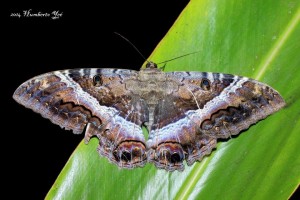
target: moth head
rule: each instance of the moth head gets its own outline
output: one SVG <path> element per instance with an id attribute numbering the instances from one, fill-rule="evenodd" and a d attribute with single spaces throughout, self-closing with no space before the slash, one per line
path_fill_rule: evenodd
<path id="1" fill-rule="evenodd" d="M 158 68 L 156 63 L 149 61 L 148 63 L 147 61 L 146 67 L 147 69 L 151 69 Z"/>
<path id="2" fill-rule="evenodd" d="M 159 168 L 165 169 L 169 171 L 172 171 L 177 170 L 181 171 L 184 169 L 183 162 L 185 158 L 184 152 L 180 144 L 171 142 L 165 142 L 167 143 L 162 143 L 158 145 L 156 149 L 154 154 L 151 159 L 150 162 L 154 162 L 155 166 Z"/>
<path id="3" fill-rule="evenodd" d="M 132 168 L 138 166 L 142 166 L 145 164 L 146 160 L 146 153 L 145 155 L 146 150 L 145 146 L 141 142 L 135 141 L 124 141 L 115 148 L 113 152 L 113 156 L 112 161 L 114 162 L 121 167 L 130 168 Z"/>

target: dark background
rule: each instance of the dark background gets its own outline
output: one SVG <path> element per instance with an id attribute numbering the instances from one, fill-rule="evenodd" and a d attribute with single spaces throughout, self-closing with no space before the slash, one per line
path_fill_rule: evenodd
<path id="1" fill-rule="evenodd" d="M 2 144 L 1 151 L 3 168 L 2 169 L 3 176 L 8 176 L 8 180 L 1 178 L 11 199 L 18 197 L 34 199 L 43 199 L 79 142 L 83 139 L 83 135 L 74 135 L 69 131 L 64 131 L 58 126 L 53 124 L 48 120 L 18 104 L 12 98 L 13 91 L 23 82 L 33 77 L 47 72 L 61 69 L 94 67 L 99 68 L 120 68 L 139 69 L 144 61 L 131 46 L 113 32 L 119 32 L 136 45 L 143 54 L 147 58 L 167 32 L 186 5 L 189 1 L 169 1 L 142 1 L 135 3 L 124 1 L 105 3 L 101 1 L 99 5 L 73 3 L 66 6 L 58 5 L 31 5 L 27 3 L 11 5 L 7 9 L 4 17 L 8 23 L 2 28 L 4 48 L 3 59 L 1 84 L 3 93 L 1 99 L 4 110 L 2 110 Z M 58 11 L 64 13 L 60 19 L 42 18 L 33 17 L 27 18 L 10 17 L 11 13 L 20 13 L 31 8 L 33 13 Z"/>

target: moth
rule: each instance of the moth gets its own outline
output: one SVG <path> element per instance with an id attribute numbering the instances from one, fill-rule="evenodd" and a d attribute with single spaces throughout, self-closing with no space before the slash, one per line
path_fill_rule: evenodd
<path id="1" fill-rule="evenodd" d="M 84 140 L 87 144 L 91 137 L 96 136 L 99 140 L 97 151 L 111 162 L 122 168 L 130 169 L 143 166 L 147 163 L 153 163 L 157 168 L 172 171 L 176 170 L 184 171 L 184 161 L 190 166 L 197 161 L 201 161 L 204 156 L 209 155 L 216 145 L 218 139 L 225 139 L 237 134 L 285 106 L 284 100 L 277 91 L 265 84 L 249 78 L 227 74 L 203 72 L 163 72 L 154 62 L 148 62 L 147 66 L 139 71 L 123 69 L 111 69 L 91 68 L 56 71 L 37 76 L 27 81 L 17 88 L 13 96 L 16 101 L 24 106 L 33 110 L 66 130 L 72 130 L 76 135 L 85 131 Z M 142 127 L 146 127 L 148 131 L 148 138 L 143 134 Z"/>

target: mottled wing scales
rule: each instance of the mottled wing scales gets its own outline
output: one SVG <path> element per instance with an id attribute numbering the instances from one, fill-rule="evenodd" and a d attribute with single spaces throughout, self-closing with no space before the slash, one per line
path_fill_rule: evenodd
<path id="1" fill-rule="evenodd" d="M 49 73 L 34 78 L 26 82 L 19 87 L 14 93 L 13 97 L 17 102 L 34 111 L 41 114 L 42 116 L 51 120 L 51 122 L 67 129 L 72 129 L 74 133 L 81 133 L 85 126 L 90 115 L 89 111 L 82 109 L 80 111 L 79 105 L 73 109 L 72 100 L 70 102 L 70 98 L 74 98 L 76 96 L 76 92 L 70 87 L 66 83 L 62 82 L 59 76 L 57 76 L 53 73 Z M 62 102 L 62 96 L 64 96 L 64 99 L 68 99 L 68 101 Z M 68 93 L 68 97 L 63 95 Z"/>
<path id="2" fill-rule="evenodd" d="M 216 99 L 217 102 L 208 103 L 204 109 L 207 113 L 211 112 L 208 117 L 202 120 L 200 127 L 203 133 L 209 135 L 213 135 L 219 138 L 227 138 L 231 135 L 236 135 L 241 131 L 247 129 L 251 125 L 277 111 L 286 104 L 278 92 L 265 84 L 245 78 L 242 78 L 235 81 L 237 82 L 223 91 Z M 217 105 L 220 109 L 215 109 Z M 223 106 L 219 105 L 223 102 Z"/>
<path id="3" fill-rule="evenodd" d="M 169 98 L 173 99 L 173 103 L 177 109 L 175 111 L 173 104 L 168 111 L 167 105 L 158 105 L 166 110 L 162 111 L 170 114 L 171 119 L 157 120 L 153 120 L 156 122 L 151 130 L 147 144 L 151 152 L 150 161 L 155 163 L 158 168 L 163 168 L 170 171 L 177 170 L 183 170 L 182 163 L 185 159 L 188 165 L 192 165 L 195 161 L 199 161 L 206 155 L 210 154 L 212 150 L 215 146 L 218 138 L 227 138 L 238 133 L 253 124 L 282 108 L 286 104 L 277 91 L 262 83 L 247 78 L 223 74 L 211 73 L 189 72 L 173 72 L 167 73 L 168 81 L 175 81 L 178 85 L 178 90 L 165 97 L 165 103 Z"/>
<path id="4" fill-rule="evenodd" d="M 126 168 L 143 167 L 147 161 L 154 163 L 156 167 L 170 171 L 178 170 L 182 171 L 184 167 L 184 159 L 189 166 L 211 153 L 219 138 L 227 138 L 240 132 L 283 107 L 285 103 L 279 93 L 267 85 L 248 78 L 224 74 L 200 72 L 177 72 L 165 73 L 158 69 L 150 61 L 148 68 L 139 71 L 111 69 L 85 69 L 58 71 L 38 76 L 22 84 L 15 92 L 13 97 L 16 101 L 42 115 L 63 128 L 73 130 L 74 133 L 83 133 L 85 126 L 85 142 L 87 143 L 92 136 L 97 136 L 99 140 L 98 152 L 120 167 Z M 146 126 L 150 132 L 146 143 L 141 126 Z"/>
<path id="5" fill-rule="evenodd" d="M 132 100 L 130 95 L 126 89 L 123 81 L 130 78 L 135 78 L 137 72 L 132 70 L 98 69 L 81 69 L 75 70 L 56 71 L 35 77 L 21 85 L 15 92 L 13 97 L 17 102 L 49 119 L 54 123 L 77 134 L 82 133 L 86 125 L 85 140 L 87 143 L 90 138 L 95 135 L 99 138 L 100 144 L 98 150 L 101 155 L 108 157 L 110 161 L 122 167 L 129 168 L 145 165 L 146 159 L 145 140 L 142 132 L 141 125 L 145 119 L 147 109 L 143 109 L 143 103 L 136 100 Z M 130 111 L 126 107 L 133 107 Z M 95 76 L 97 76 L 97 80 L 95 82 Z M 141 107 L 141 109 L 136 109 L 136 107 Z"/>

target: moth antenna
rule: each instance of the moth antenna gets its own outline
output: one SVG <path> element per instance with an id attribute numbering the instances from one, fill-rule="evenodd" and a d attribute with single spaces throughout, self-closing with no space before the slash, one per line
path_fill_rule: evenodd
<path id="1" fill-rule="evenodd" d="M 131 45 L 139 54 L 147 63 L 150 63 L 139 50 L 132 42 L 129 42 L 131 41 L 119 33 L 118 32 L 114 32 L 115 34 L 119 36 Z"/>
<path id="2" fill-rule="evenodd" d="M 188 53 L 177 57 L 161 62 L 156 64 L 161 64 L 166 63 L 170 61 L 178 59 L 189 55 L 195 54 L 201 51 L 195 51 L 197 52 Z"/>

